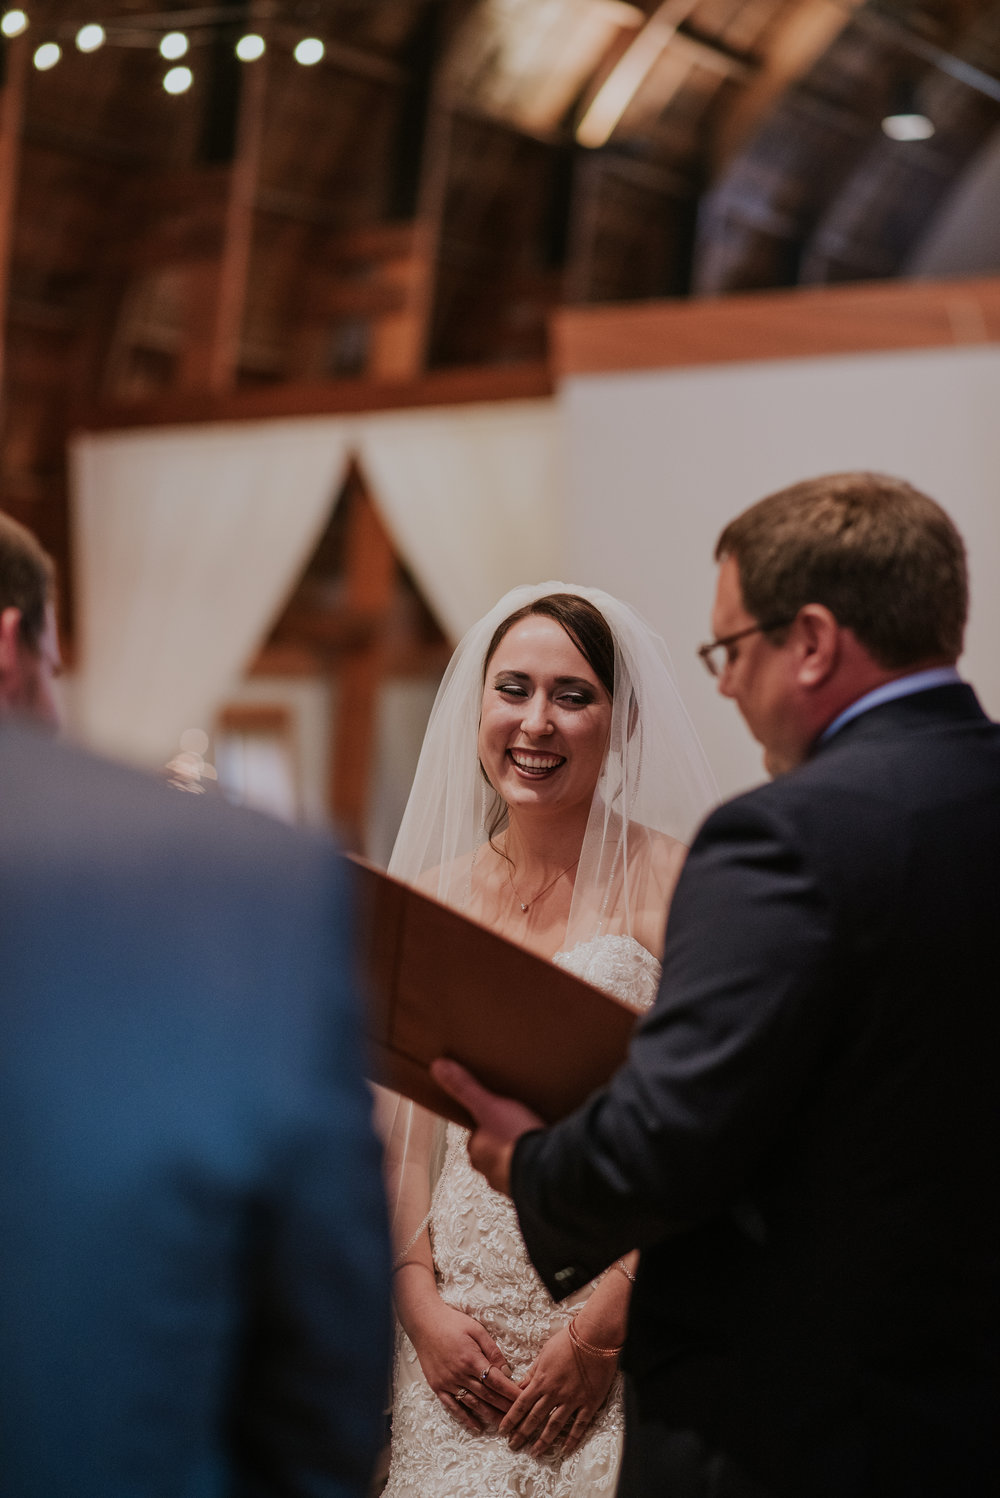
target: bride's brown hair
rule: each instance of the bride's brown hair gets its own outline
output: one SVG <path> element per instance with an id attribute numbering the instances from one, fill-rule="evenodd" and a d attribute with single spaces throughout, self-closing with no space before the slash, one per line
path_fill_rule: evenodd
<path id="1" fill-rule="evenodd" d="M 562 627 L 595 672 L 610 697 L 614 697 L 614 641 L 611 629 L 601 612 L 585 598 L 572 594 L 551 594 L 538 599 L 513 612 L 498 625 L 490 641 L 483 663 L 483 682 L 491 659 L 509 630 L 524 619 L 536 615 L 551 618 Z"/>

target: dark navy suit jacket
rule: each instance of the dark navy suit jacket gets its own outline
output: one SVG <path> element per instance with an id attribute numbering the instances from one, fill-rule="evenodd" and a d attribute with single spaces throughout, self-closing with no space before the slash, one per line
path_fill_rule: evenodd
<path id="1" fill-rule="evenodd" d="M 0 1493 L 5 1498 L 265 1498 L 355 1498 L 364 1493 L 379 1440 L 390 1332 L 387 1246 L 377 1144 L 372 1134 L 351 968 L 344 867 L 331 846 L 210 798 L 188 796 L 7 723 L 0 726 Z"/>
<path id="2" fill-rule="evenodd" d="M 523 1138 L 514 1154 L 513 1193 L 530 1254 L 553 1294 L 568 1294 L 628 1248 L 643 1249 L 624 1358 L 632 1387 L 623 1493 L 781 1494 L 783 1498 L 975 1498 L 1000 1489 L 998 1091 L 1000 1084 L 1000 727 L 986 720 L 970 688 L 956 684 L 875 707 L 846 726 L 803 767 L 721 807 L 705 823 L 690 853 L 670 914 L 660 995 L 611 1086 L 561 1125 Z"/>

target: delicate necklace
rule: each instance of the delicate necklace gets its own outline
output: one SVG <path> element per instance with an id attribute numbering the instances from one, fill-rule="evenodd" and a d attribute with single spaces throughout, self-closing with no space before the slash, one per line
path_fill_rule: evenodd
<path id="1" fill-rule="evenodd" d="M 579 853 L 571 864 L 562 870 L 528 901 L 523 900 L 519 894 L 514 884 L 512 872 L 513 865 L 511 861 L 507 859 L 507 874 L 511 889 L 523 913 L 527 913 L 531 905 L 535 903 L 561 878 L 575 868 L 581 857 Z"/>

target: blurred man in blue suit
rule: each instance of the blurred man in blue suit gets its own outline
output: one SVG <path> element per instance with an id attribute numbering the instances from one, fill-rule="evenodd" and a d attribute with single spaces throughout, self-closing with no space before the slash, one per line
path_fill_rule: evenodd
<path id="1" fill-rule="evenodd" d="M 352 979 L 345 866 L 328 843 L 209 799 L 178 795 L 152 779 L 86 755 L 38 729 L 55 718 L 51 681 L 57 669 L 49 564 L 28 534 L 0 516 L 0 1493 L 3 1498 L 291 1498 L 357 1498 L 366 1491 L 380 1439 L 390 1332 L 387 1244 L 378 1153 L 363 1074 L 358 1002 Z"/>

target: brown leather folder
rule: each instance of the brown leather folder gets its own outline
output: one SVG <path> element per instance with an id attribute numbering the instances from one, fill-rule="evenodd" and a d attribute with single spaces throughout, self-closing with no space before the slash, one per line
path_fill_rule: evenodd
<path id="1" fill-rule="evenodd" d="M 354 857 L 361 975 L 368 992 L 368 1028 L 373 1080 L 445 1117 L 468 1126 L 467 1113 L 434 1083 L 427 1068 L 435 1058 L 446 1056 L 461 1062 L 491 1090 L 520 1099 L 549 1123 L 567 1114 L 604 1083 L 623 1060 L 636 1017 L 632 1009 L 552 963 L 520 947 Z"/>

